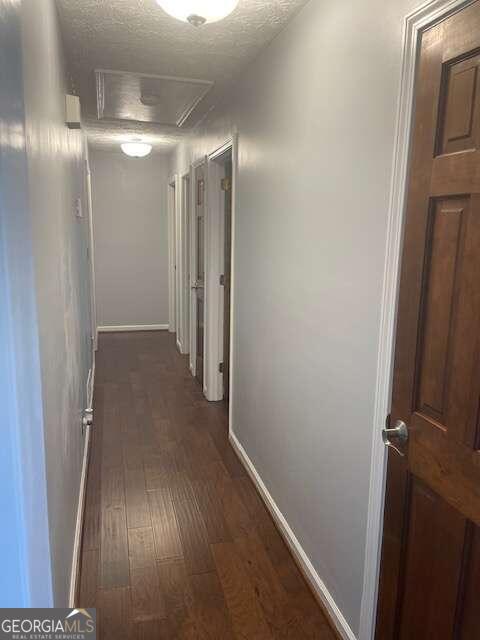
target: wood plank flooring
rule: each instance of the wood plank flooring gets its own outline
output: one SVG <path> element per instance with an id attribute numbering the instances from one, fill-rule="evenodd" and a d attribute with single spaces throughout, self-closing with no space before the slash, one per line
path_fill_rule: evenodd
<path id="1" fill-rule="evenodd" d="M 95 420 L 88 476 L 78 607 L 96 607 L 100 640 L 334 640 L 335 636 L 308 588 L 253 485 L 228 442 L 227 414 L 222 403 L 208 403 L 188 371 L 186 358 L 178 354 L 173 336 L 165 332 L 108 334 L 100 336 L 95 387 Z"/>

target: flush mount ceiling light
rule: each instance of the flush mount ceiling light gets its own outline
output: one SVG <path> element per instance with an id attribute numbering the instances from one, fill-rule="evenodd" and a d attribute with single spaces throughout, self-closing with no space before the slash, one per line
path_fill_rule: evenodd
<path id="1" fill-rule="evenodd" d="M 139 141 L 133 141 L 131 142 L 126 142 L 121 144 L 121 149 L 127 156 L 140 158 L 148 156 L 152 150 L 152 145 L 150 144 Z"/>
<path id="2" fill-rule="evenodd" d="M 236 7 L 239 0 L 157 0 L 157 2 L 163 9 L 167 13 L 177 19 L 191 24 L 198 27 L 204 24 L 218 21 L 223 19 L 229 15 Z"/>

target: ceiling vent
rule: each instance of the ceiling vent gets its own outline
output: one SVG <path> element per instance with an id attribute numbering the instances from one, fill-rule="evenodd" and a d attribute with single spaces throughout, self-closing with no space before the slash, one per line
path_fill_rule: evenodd
<path id="1" fill-rule="evenodd" d="M 96 70 L 97 113 L 100 120 L 105 119 L 124 120 L 182 127 L 194 109 L 213 86 L 213 82 L 204 80 L 151 75 L 107 70 Z"/>

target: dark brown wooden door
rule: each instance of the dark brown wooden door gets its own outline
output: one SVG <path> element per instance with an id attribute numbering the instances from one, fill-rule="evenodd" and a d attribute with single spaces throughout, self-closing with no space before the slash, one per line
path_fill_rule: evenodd
<path id="1" fill-rule="evenodd" d="M 196 193 L 195 220 L 196 226 L 195 236 L 196 240 L 196 281 L 194 287 L 196 294 L 196 378 L 203 387 L 204 371 L 204 299 L 205 277 L 205 171 L 204 166 L 200 166 L 195 169 Z"/>
<path id="2" fill-rule="evenodd" d="M 224 400 L 228 403 L 229 399 L 230 377 L 230 329 L 231 307 L 231 268 L 232 226 L 232 163 L 230 158 L 225 166 L 225 178 L 222 184 L 222 187 L 225 193 L 224 238 L 224 315 L 223 366 L 223 378 Z"/>
<path id="3" fill-rule="evenodd" d="M 416 84 L 416 101 L 398 318 L 391 425 L 402 419 L 409 427 L 409 444 L 398 444 L 405 457 L 390 449 L 389 456 L 377 633 L 377 640 L 479 640 L 480 634 L 480 437 L 479 419 L 480 373 L 480 5 L 479 1 L 423 32 Z"/>

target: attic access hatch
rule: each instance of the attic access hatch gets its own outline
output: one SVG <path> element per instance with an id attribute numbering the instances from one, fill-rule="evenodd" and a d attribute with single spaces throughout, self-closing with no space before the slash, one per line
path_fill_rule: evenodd
<path id="1" fill-rule="evenodd" d="M 203 80 L 151 75 L 99 69 L 95 71 L 97 100 L 97 111 L 99 120 L 106 119 L 125 120 L 151 123 L 181 127 L 195 108 L 212 87 L 214 82 Z"/>

